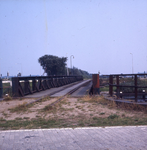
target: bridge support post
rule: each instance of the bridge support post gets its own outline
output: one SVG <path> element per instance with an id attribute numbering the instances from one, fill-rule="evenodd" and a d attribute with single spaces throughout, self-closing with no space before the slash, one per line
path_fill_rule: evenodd
<path id="1" fill-rule="evenodd" d="M 100 88 L 99 83 L 99 74 L 94 74 L 92 75 L 93 83 L 93 94 L 100 94 L 100 89 L 99 86 Z"/>
<path id="2" fill-rule="evenodd" d="M 12 80 L 12 93 L 14 97 L 19 97 L 20 96 L 19 93 L 19 81 L 18 77 L 13 77 Z"/>
<path id="3" fill-rule="evenodd" d="M 113 75 L 110 75 L 109 78 L 109 93 L 111 97 L 113 94 Z"/>
<path id="4" fill-rule="evenodd" d="M 117 75 L 116 78 L 116 82 L 117 88 L 116 86 L 117 90 L 117 98 L 121 97 L 120 96 L 119 85 L 119 75 Z"/>
<path id="5" fill-rule="evenodd" d="M 137 75 L 135 75 L 135 81 L 134 79 L 135 85 L 135 102 L 137 102 L 138 93 L 137 88 L 138 90 L 137 85 Z"/>

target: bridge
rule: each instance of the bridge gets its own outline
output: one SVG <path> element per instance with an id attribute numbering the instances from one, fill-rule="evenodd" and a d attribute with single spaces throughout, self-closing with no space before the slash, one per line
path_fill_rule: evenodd
<path id="1" fill-rule="evenodd" d="M 38 98 L 47 96 L 54 97 L 59 97 L 67 95 L 69 95 L 73 97 L 79 97 L 89 94 L 89 89 L 90 89 L 92 85 L 92 81 L 89 79 L 90 80 L 86 80 L 78 81 L 65 85 L 57 87 L 52 88 L 39 92 L 38 92 L 24 96 L 27 98 Z"/>
<path id="2" fill-rule="evenodd" d="M 100 88 L 107 87 L 109 91 L 109 94 L 111 97 L 116 96 L 118 100 L 119 99 L 126 98 L 135 100 L 137 103 L 141 101 L 142 101 L 146 102 L 147 96 L 147 88 L 146 84 L 147 84 L 146 76 L 147 74 L 116 74 L 106 75 L 100 76 L 100 80 L 98 74 L 93 74 L 92 77 L 92 81 L 90 80 L 83 80 L 83 76 L 44 76 L 30 77 L 32 76 L 24 77 L 13 77 L 12 80 L 12 96 L 15 97 L 31 97 L 38 98 L 46 96 L 54 97 L 58 97 L 70 94 L 70 95 L 75 97 L 82 96 L 83 96 L 90 93 L 93 94 L 100 94 Z M 2 97 L 3 93 L 2 81 L 0 79 L 0 98 Z"/>
<path id="3" fill-rule="evenodd" d="M 31 77 L 33 76 L 29 76 L 25 77 L 13 77 L 11 82 L 10 87 L 3 86 L 3 82 L 5 84 L 9 84 L 8 81 L 4 81 L 0 80 L 0 97 L 2 98 L 4 93 L 3 90 L 7 91 L 6 90 L 6 88 L 11 88 L 10 91 L 12 96 L 17 98 L 18 97 L 40 98 L 43 97 L 47 96 L 56 97 L 63 96 L 69 94 L 72 96 L 76 97 L 77 96 L 83 96 L 89 93 L 89 89 L 90 89 L 92 85 L 92 81 L 90 79 L 88 80 L 83 80 L 83 77 L 81 76 L 39 76 Z M 7 92 L 7 93 L 11 94 L 8 92 Z"/>

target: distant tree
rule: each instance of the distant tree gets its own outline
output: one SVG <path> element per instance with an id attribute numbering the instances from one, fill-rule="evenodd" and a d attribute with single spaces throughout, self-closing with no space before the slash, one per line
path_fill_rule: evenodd
<path id="1" fill-rule="evenodd" d="M 38 59 L 38 60 L 40 64 L 43 68 L 47 74 L 48 75 L 65 75 L 66 68 L 64 67 L 66 67 L 66 63 L 67 59 L 66 57 L 62 57 L 62 58 L 56 56 L 50 55 L 45 55 L 41 57 Z"/>
<path id="2" fill-rule="evenodd" d="M 72 68 L 74 69 L 70 69 L 70 72 L 73 72 L 73 75 L 80 75 L 84 77 L 85 78 L 91 78 L 91 75 L 86 71 L 84 71 L 75 67 Z"/>

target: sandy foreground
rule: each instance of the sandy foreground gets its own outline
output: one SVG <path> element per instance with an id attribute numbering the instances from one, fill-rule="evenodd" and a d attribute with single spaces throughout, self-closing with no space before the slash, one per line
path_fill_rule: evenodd
<path id="1" fill-rule="evenodd" d="M 82 98 L 75 98 L 67 97 L 57 104 L 51 110 L 47 111 L 42 111 L 46 108 L 45 107 L 57 100 L 57 98 L 51 98 L 47 97 L 47 98 L 32 105 L 25 110 L 26 111 L 22 110 L 20 106 L 33 101 L 36 99 L 28 99 L 30 98 L 25 99 L 25 98 L 9 100 L 10 101 L 1 101 L 0 104 L 0 118 L 2 118 L 8 120 L 13 120 L 17 118 L 26 118 L 26 117 L 30 119 L 40 117 L 42 117 L 46 119 L 50 118 L 59 117 L 64 119 L 76 117 L 80 116 L 84 118 L 96 117 L 100 117 L 104 118 L 107 117 L 112 114 L 116 114 L 120 116 L 133 117 L 134 115 L 137 116 L 146 117 L 147 115 L 143 112 L 131 112 L 130 114 L 130 111 L 114 109 L 108 108 L 108 106 L 99 103 L 97 102 L 103 98 L 100 95 L 97 99 L 97 101 L 91 101 L 91 97 L 86 96 Z M 17 106 L 18 110 L 12 112 Z"/>

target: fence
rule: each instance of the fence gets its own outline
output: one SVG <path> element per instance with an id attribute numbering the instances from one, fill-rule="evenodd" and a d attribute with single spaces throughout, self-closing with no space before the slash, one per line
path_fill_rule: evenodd
<path id="1" fill-rule="evenodd" d="M 56 87 L 59 87 L 64 85 L 69 84 L 74 82 L 83 80 L 83 77 L 81 76 L 40 76 L 36 77 L 13 77 L 12 80 L 12 93 L 14 97 L 18 97 L 23 96 L 30 94 L 34 94 L 33 93 L 42 91 L 48 89 Z"/>
<path id="2" fill-rule="evenodd" d="M 109 75 L 100 75 L 99 80 L 100 88 L 100 92 L 103 92 L 106 91 L 104 92 L 109 91 Z"/>
<path id="3" fill-rule="evenodd" d="M 136 102 L 139 100 L 137 99 L 142 99 L 146 100 L 147 90 L 147 81 L 146 76 L 147 74 L 111 74 L 113 75 L 109 75 L 109 93 L 111 97 L 114 93 L 113 91 L 115 90 L 116 94 L 118 98 L 127 97 L 127 96 L 130 97 L 134 97 Z"/>

